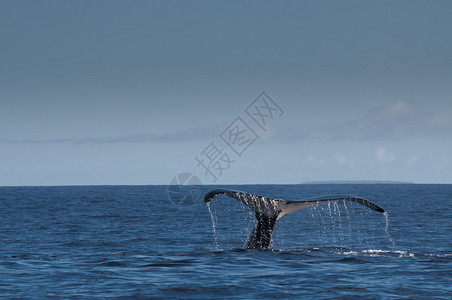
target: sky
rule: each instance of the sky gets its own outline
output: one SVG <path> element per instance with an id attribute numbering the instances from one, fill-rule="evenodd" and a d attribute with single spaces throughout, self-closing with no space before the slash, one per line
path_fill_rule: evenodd
<path id="1" fill-rule="evenodd" d="M 204 184 L 288 184 L 327 180 L 389 180 L 422 183 L 452 183 L 452 17 L 452 1 L 130 1 L 4 1 L 0 2 L 0 186 L 22 185 L 164 184 L 196 178 Z"/>

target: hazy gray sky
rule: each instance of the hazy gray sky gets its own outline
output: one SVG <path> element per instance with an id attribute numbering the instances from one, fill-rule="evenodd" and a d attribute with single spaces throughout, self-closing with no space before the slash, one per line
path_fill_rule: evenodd
<path id="1" fill-rule="evenodd" d="M 214 180 L 196 161 L 212 142 L 232 161 L 221 175 L 212 163 L 210 170 L 217 175 L 217 183 L 296 183 L 314 180 L 395 180 L 434 183 L 452 183 L 452 1 L 90 1 L 4 1 L 0 1 L 0 185 L 125 184 L 166 184 L 179 172 L 195 173 L 207 185 Z M 259 137 L 239 156 L 229 147 L 220 135 L 238 116 Z M 264 90 L 283 111 L 266 120 L 266 132 L 244 111 Z"/>

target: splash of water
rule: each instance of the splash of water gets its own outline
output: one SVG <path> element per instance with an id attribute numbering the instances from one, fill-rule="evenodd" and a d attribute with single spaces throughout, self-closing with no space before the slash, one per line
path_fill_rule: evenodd
<path id="1" fill-rule="evenodd" d="M 350 243 L 357 244 L 353 247 L 363 247 L 369 249 L 376 249 L 377 236 L 379 231 L 377 227 L 372 230 L 368 226 L 378 226 L 374 224 L 367 222 L 367 217 L 370 213 L 366 211 L 352 221 L 350 215 L 351 211 L 347 201 L 343 200 L 341 206 L 340 202 L 334 202 L 328 203 L 324 206 L 316 206 L 311 208 L 311 216 L 319 226 L 316 226 L 323 229 L 318 236 L 318 244 L 325 244 L 330 239 L 332 243 L 341 247 L 347 247 Z M 397 247 L 389 232 L 389 218 L 386 212 L 385 215 L 385 233 L 381 232 L 385 238 L 386 242 L 389 246 L 390 250 L 395 250 Z M 363 232 L 362 226 L 367 227 Z"/>
<path id="2" fill-rule="evenodd" d="M 394 251 L 395 247 L 396 249 L 396 245 L 394 241 L 390 235 L 389 232 L 389 216 L 387 212 L 384 212 L 383 214 L 385 217 L 386 224 L 385 228 L 385 232 L 388 239 L 391 243 Z"/>
<path id="3" fill-rule="evenodd" d="M 217 233 L 216 228 L 216 223 L 215 218 L 212 212 L 210 205 L 210 203 L 207 203 L 207 205 L 211 218 L 212 226 L 214 241 L 215 250 L 218 251 L 220 250 L 218 243 Z"/>
<path id="4" fill-rule="evenodd" d="M 347 220 L 348 229 L 347 236 L 350 236 L 352 234 L 352 230 L 350 217 L 347 205 L 345 200 L 341 201 L 343 202 L 343 206 L 344 206 L 345 213 Z"/>
<path id="5" fill-rule="evenodd" d="M 340 246 L 343 247 L 344 245 L 344 231 L 342 227 L 342 223 L 341 212 L 338 202 L 335 201 L 333 204 L 334 212 L 337 217 L 337 221 L 339 232 L 339 236 Z"/>
<path id="6" fill-rule="evenodd" d="M 337 242 L 336 235 L 337 237 L 335 222 L 336 224 L 335 218 L 332 211 L 331 206 L 331 202 L 328 202 L 327 204 L 330 220 L 332 225 L 331 230 L 332 228 L 332 236 L 334 244 L 337 244 Z M 336 214 L 336 211 L 333 213 Z"/>

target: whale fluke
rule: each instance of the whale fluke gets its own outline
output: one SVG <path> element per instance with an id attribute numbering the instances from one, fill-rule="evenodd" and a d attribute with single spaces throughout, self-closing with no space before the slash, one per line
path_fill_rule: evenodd
<path id="1" fill-rule="evenodd" d="M 255 214 L 257 221 L 245 245 L 245 248 L 269 249 L 273 231 L 277 221 L 284 216 L 301 209 L 312 207 L 322 204 L 337 201 L 352 201 L 368 207 L 378 212 L 384 213 L 386 211 L 368 200 L 358 197 L 346 195 L 338 195 L 313 198 L 302 201 L 289 201 L 270 198 L 238 191 L 222 189 L 215 189 L 205 194 L 204 200 L 207 204 L 217 195 L 222 194 L 234 198 L 248 206 Z"/>

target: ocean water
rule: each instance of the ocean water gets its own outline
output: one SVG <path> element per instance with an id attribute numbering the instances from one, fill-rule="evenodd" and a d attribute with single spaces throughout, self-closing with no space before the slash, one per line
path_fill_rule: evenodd
<path id="1" fill-rule="evenodd" d="M 0 187 L 0 298 L 112 298 L 116 299 L 183 298 L 307 298 L 422 299 L 428 298 L 452 299 L 452 185 L 371 184 L 367 185 L 259 185 L 221 186 L 270 197 L 292 200 L 331 194 L 345 193 L 363 197 L 384 208 L 388 213 L 387 217 L 358 204 L 341 202 L 301 210 L 281 219 L 276 226 L 271 251 L 245 250 L 243 246 L 254 220 L 253 214 L 239 202 L 224 196 L 216 197 L 209 207 L 198 198 L 193 202 L 170 200 L 166 186 L 79 186 L 57 187 Z M 218 186 L 204 186 L 203 193 Z"/>

